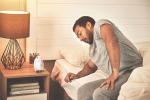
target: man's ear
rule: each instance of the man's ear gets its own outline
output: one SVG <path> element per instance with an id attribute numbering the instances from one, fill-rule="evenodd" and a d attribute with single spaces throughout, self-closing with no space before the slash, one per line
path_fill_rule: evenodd
<path id="1" fill-rule="evenodd" d="M 86 23 L 86 28 L 90 30 L 92 26 L 92 25 L 89 21 L 87 22 Z"/>

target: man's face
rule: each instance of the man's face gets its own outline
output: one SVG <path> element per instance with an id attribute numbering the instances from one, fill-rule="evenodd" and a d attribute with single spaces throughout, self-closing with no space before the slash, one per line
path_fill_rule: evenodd
<path id="1" fill-rule="evenodd" d="M 75 32 L 75 33 L 80 40 L 85 42 L 89 44 L 92 44 L 93 42 L 93 28 L 84 27 L 77 25 L 74 32 Z"/>

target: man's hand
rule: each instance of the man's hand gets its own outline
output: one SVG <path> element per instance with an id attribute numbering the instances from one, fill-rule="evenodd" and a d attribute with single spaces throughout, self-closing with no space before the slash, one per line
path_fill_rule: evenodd
<path id="1" fill-rule="evenodd" d="M 78 78 L 77 75 L 77 74 L 72 73 L 68 73 L 65 78 L 66 79 L 64 79 L 66 83 L 67 81 L 67 83 L 72 81 L 73 80 Z"/>
<path id="2" fill-rule="evenodd" d="M 119 75 L 118 71 L 117 73 L 112 73 L 100 86 L 101 89 L 103 86 L 106 86 L 106 89 L 110 89 L 108 88 L 113 89 L 115 88 L 115 83 L 119 76 Z"/>

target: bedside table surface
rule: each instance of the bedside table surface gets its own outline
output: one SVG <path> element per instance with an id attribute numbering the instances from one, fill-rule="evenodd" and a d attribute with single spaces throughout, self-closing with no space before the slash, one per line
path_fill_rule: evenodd
<path id="1" fill-rule="evenodd" d="M 27 77 L 31 77 L 35 76 L 33 77 L 40 76 L 49 76 L 49 72 L 46 70 L 45 70 L 42 72 L 36 73 L 34 70 L 33 64 L 26 63 L 25 62 L 21 68 L 17 70 L 13 70 L 5 69 L 3 65 L 1 63 L 0 66 L 1 73 L 5 76 L 4 77 L 8 78 L 12 78 Z"/>

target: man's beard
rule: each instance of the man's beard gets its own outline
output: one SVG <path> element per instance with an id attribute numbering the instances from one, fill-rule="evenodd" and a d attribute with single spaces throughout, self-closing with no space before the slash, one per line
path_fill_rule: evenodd
<path id="1" fill-rule="evenodd" d="M 92 44 L 91 42 L 86 40 L 85 42 L 84 40 L 85 43 Z"/>
<path id="2" fill-rule="evenodd" d="M 93 42 L 92 40 L 86 40 L 83 42 L 90 44 L 94 43 Z"/>
<path id="3" fill-rule="evenodd" d="M 90 32 L 86 34 L 88 34 L 88 36 L 89 36 L 87 41 L 85 41 L 86 43 L 91 44 L 93 43 L 93 34 L 94 33 Z"/>

